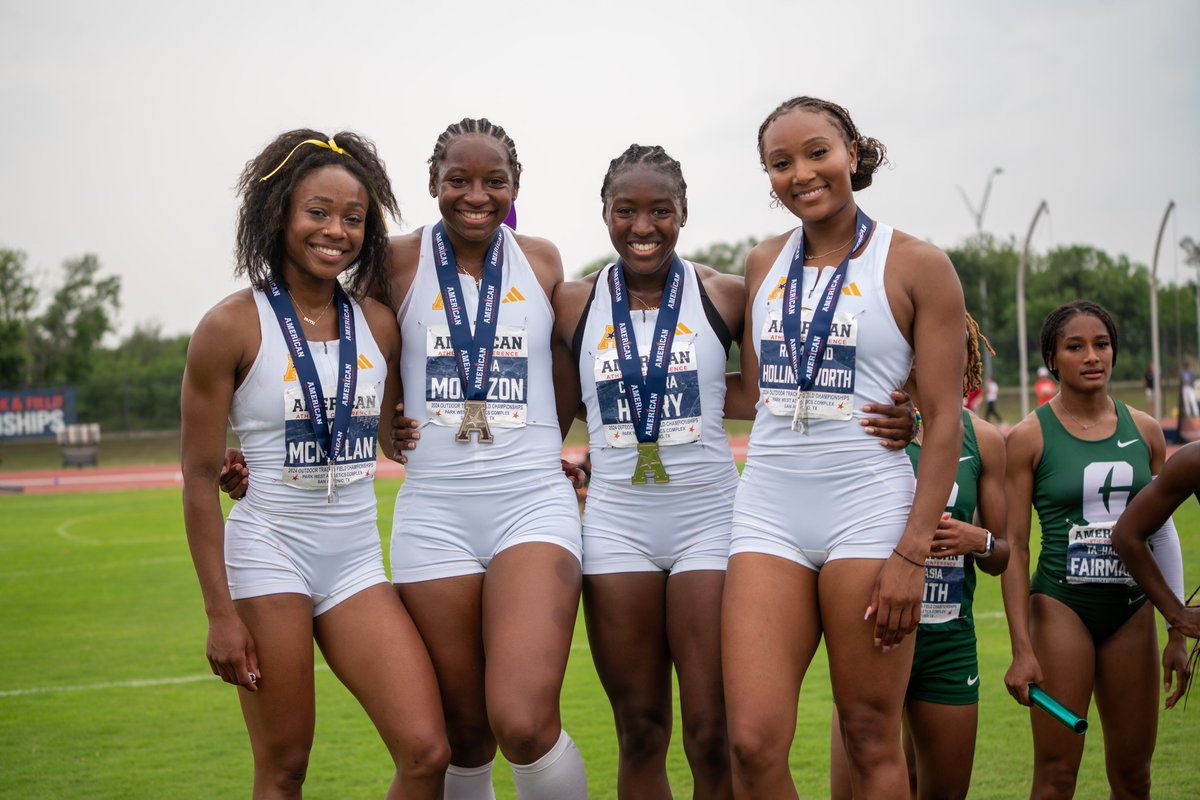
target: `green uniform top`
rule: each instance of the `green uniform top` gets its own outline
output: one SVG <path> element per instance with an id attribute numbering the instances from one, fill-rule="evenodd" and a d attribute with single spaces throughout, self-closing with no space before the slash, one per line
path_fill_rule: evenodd
<path id="1" fill-rule="evenodd" d="M 1048 403 L 1036 410 L 1043 437 L 1042 457 L 1034 475 L 1033 503 L 1041 526 L 1041 548 L 1032 585 L 1049 583 L 1094 595 L 1113 597 L 1127 595 L 1132 598 L 1143 594 L 1130 580 L 1128 573 L 1111 548 L 1110 529 L 1134 496 L 1151 481 L 1150 451 L 1125 404 L 1113 399 L 1118 421 L 1113 435 L 1101 441 L 1084 441 L 1065 430 Z"/>
<path id="2" fill-rule="evenodd" d="M 926 585 L 922 609 L 922 619 L 926 620 L 933 616 L 942 617 L 945 621 L 921 623 L 920 630 L 930 632 L 973 629 L 972 605 L 976 582 L 973 556 L 969 556 L 931 557 L 926 561 Z M 982 467 L 977 440 L 969 412 L 963 408 L 964 434 L 956 478 L 945 510 L 955 519 L 968 523 L 972 522 L 977 504 L 978 482 Z M 916 471 L 921 447 L 915 441 L 907 446 L 906 451 Z"/>

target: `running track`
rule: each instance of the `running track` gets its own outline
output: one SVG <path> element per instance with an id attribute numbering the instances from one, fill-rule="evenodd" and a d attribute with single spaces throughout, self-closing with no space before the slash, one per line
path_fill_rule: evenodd
<path id="1" fill-rule="evenodd" d="M 145 488 L 183 487 L 182 473 L 177 465 L 145 465 L 139 466 L 78 468 L 19 472 L 0 472 L 0 496 L 16 493 L 36 494 L 116 491 Z M 378 463 L 378 476 L 384 478 L 399 478 L 404 476 L 404 467 L 386 459 L 380 459 Z M 572 446 L 563 448 L 563 458 L 577 463 L 582 460 L 586 452 L 585 446 Z M 740 462 L 746 459 L 747 438 L 731 439 L 734 457 Z M 1179 445 L 1168 445 L 1168 457 L 1177 449 Z"/>

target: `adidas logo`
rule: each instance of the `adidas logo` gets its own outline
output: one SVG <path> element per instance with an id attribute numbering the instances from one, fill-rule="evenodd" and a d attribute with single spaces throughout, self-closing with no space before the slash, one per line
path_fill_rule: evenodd
<path id="1" fill-rule="evenodd" d="M 290 355 L 289 354 L 287 366 L 283 379 L 286 382 L 293 382 L 298 380 L 297 373 Z M 357 366 L 361 369 L 372 369 L 374 365 L 363 354 L 359 354 L 357 361 Z"/>
<path id="2" fill-rule="evenodd" d="M 501 304 L 520 302 L 525 301 L 526 298 L 520 293 L 516 287 L 512 287 L 505 296 L 501 300 Z M 436 296 L 431 308 L 433 310 L 444 310 L 444 304 L 440 291 Z"/>
<path id="3" fill-rule="evenodd" d="M 597 346 L 596 350 L 603 350 L 610 349 L 615 347 L 615 335 L 613 325 L 606 325 L 604 334 L 602 336 L 600 341 Z M 694 332 L 683 323 L 677 323 L 676 331 L 676 335 L 690 335 Z"/>
<path id="4" fill-rule="evenodd" d="M 772 291 L 768 297 L 768 301 L 774 301 L 782 298 L 787 281 L 786 277 L 781 279 L 776 288 Z M 862 293 L 857 286 L 856 282 L 852 282 L 845 286 L 841 290 L 843 295 L 861 297 Z"/>

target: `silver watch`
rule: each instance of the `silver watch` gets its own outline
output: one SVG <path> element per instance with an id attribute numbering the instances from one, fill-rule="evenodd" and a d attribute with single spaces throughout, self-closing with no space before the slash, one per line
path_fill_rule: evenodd
<path id="1" fill-rule="evenodd" d="M 972 552 L 972 555 L 977 558 L 988 558 L 993 554 L 995 541 L 994 535 L 988 530 L 984 528 L 985 536 L 985 548 L 981 551 Z"/>

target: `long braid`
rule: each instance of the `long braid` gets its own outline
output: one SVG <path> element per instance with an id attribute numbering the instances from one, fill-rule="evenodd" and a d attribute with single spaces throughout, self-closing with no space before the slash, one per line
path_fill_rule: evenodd
<path id="1" fill-rule="evenodd" d="M 667 154 L 662 146 L 643 146 L 635 143 L 630 145 L 621 155 L 611 161 L 602 183 L 601 190 L 602 202 L 606 204 L 610 198 L 610 192 L 613 179 L 620 172 L 639 165 L 651 166 L 668 175 L 676 184 L 680 203 L 686 202 L 686 185 L 679 162 Z"/>
<path id="2" fill-rule="evenodd" d="M 983 370 L 983 363 L 980 345 L 981 340 L 989 353 L 994 356 L 995 352 L 987 338 L 980 329 L 975 319 L 968 312 L 965 316 L 967 340 L 967 366 L 964 374 L 966 394 L 979 390 L 982 386 Z"/>

